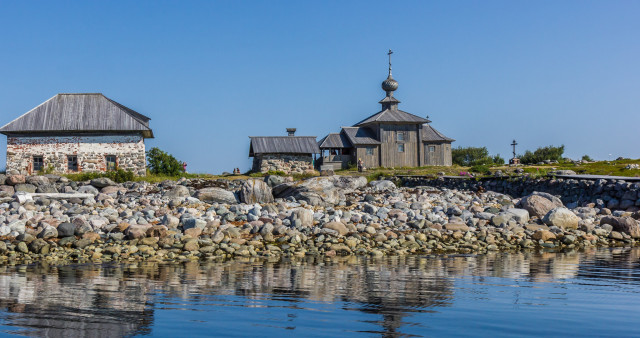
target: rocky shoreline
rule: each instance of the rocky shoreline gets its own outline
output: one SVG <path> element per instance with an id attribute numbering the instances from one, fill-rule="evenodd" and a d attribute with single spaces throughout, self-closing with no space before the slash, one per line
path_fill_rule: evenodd
<path id="1" fill-rule="evenodd" d="M 298 182 L 277 176 L 239 181 L 188 179 L 151 184 L 146 182 L 129 182 L 120 184 L 101 178 L 86 182 L 73 182 L 55 175 L 36 176 L 0 175 L 0 265 L 39 262 L 62 264 L 74 262 L 219 260 L 234 258 L 266 258 L 355 255 L 383 256 L 446 253 L 481 254 L 493 251 L 540 250 L 573 250 L 601 246 L 636 246 L 640 237 L 640 213 L 635 205 L 623 210 L 612 210 L 600 204 L 586 202 L 567 206 L 556 196 L 536 191 L 519 199 L 491 191 L 474 191 L 425 186 L 399 188 L 390 180 L 368 182 L 364 177 L 329 176 L 313 178 Z"/>

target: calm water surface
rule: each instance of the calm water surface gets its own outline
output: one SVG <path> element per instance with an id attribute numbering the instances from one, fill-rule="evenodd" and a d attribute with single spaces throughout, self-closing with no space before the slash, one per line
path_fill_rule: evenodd
<path id="1" fill-rule="evenodd" d="M 374 259 L 348 257 L 329 260 L 304 260 L 280 262 L 248 261 L 172 264 L 99 265 L 0 267 L 0 335 L 68 337 L 156 336 L 161 337 L 234 336 L 447 336 L 597 336 L 640 337 L 640 249 L 631 249 L 603 249 L 577 253 L 527 253 L 474 256 L 435 256 Z"/>

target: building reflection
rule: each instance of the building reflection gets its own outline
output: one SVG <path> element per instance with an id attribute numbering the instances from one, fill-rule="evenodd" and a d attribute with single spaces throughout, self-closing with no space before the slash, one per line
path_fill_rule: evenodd
<path id="1" fill-rule="evenodd" d="M 479 256 L 460 256 L 394 257 L 382 259 L 339 257 L 330 259 L 312 258 L 290 261 L 244 261 L 171 264 L 149 263 L 114 265 L 100 265 L 0 267 L 0 329 L 14 333 L 47 337 L 102 337 L 139 335 L 151 332 L 154 324 L 154 312 L 170 299 L 183 299 L 186 303 L 210 300 L 212 296 L 231 296 L 243 299 L 242 306 L 268 306 L 270 301 L 283 302 L 293 310 L 308 302 L 339 302 L 344 310 L 374 314 L 377 330 L 368 332 L 390 336 L 400 335 L 403 326 L 417 323 L 409 323 L 412 312 L 435 312 L 452 304 L 456 295 L 456 285 L 459 281 L 470 280 L 475 284 L 492 283 L 501 280 L 543 283 L 580 277 L 595 280 L 626 279 L 637 281 L 639 276 L 612 274 L 616 267 L 625 268 L 629 275 L 639 270 L 640 249 L 616 249 L 563 253 L 524 252 L 520 253 L 495 253 Z M 480 287 L 473 291 L 481 298 L 489 289 Z M 514 305 L 519 301 L 517 289 L 514 293 Z"/>

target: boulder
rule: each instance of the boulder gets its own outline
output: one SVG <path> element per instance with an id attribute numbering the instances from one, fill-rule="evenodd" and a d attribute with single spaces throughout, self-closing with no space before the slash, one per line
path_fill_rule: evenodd
<path id="1" fill-rule="evenodd" d="M 190 192 L 188 188 L 179 184 L 171 189 L 166 191 L 163 193 L 163 197 L 170 198 L 175 198 L 186 197 L 190 196 Z"/>
<path id="2" fill-rule="evenodd" d="M 26 183 L 26 179 L 24 175 L 9 175 L 6 177 L 5 184 L 9 185 L 14 186 L 18 184 L 22 184 Z"/>
<path id="3" fill-rule="evenodd" d="M 331 222 L 324 224 L 323 228 L 328 229 L 334 230 L 334 231 L 338 232 L 339 235 L 342 236 L 346 235 L 349 231 L 345 225 L 343 223 L 339 222 Z"/>
<path id="4" fill-rule="evenodd" d="M 6 175 L 2 174 L 0 174 L 0 185 L 4 185 L 6 181 Z"/>
<path id="5" fill-rule="evenodd" d="M 560 208 L 555 208 L 547 213 L 544 217 L 543 220 L 544 223 L 550 226 L 556 226 L 565 229 L 578 229 L 578 224 L 581 219 L 577 216 L 570 210 L 563 207 L 558 207 Z"/>
<path id="6" fill-rule="evenodd" d="M 314 206 L 321 205 L 335 205 L 344 200 L 346 194 L 363 187 L 367 185 L 367 180 L 363 177 L 332 176 L 328 177 L 315 177 L 299 182 L 287 183 L 281 184 L 273 188 L 273 193 L 276 198 L 285 198 L 292 197 L 299 201 L 305 201 L 309 204 Z"/>
<path id="7" fill-rule="evenodd" d="M 629 235 L 633 238 L 640 238 L 640 227 L 637 220 L 636 220 L 631 217 L 624 217 L 606 216 L 601 219 L 600 224 L 608 224 L 612 226 L 615 231 L 621 232 L 625 233 Z"/>
<path id="8" fill-rule="evenodd" d="M 14 187 L 13 186 L 5 185 L 0 185 L 0 197 L 9 197 L 14 195 L 15 191 Z"/>
<path id="9" fill-rule="evenodd" d="M 125 235 L 130 239 L 137 239 L 144 238 L 148 229 L 151 228 L 151 225 L 130 225 L 124 232 Z"/>
<path id="10" fill-rule="evenodd" d="M 209 203 L 237 204 L 238 200 L 236 196 L 233 192 L 224 189 L 212 187 L 210 188 L 205 188 L 201 189 L 196 192 L 195 197 L 202 201 Z"/>
<path id="11" fill-rule="evenodd" d="M 377 181 L 372 181 L 368 184 L 373 188 L 374 191 L 378 191 L 391 190 L 396 188 L 396 184 L 391 181 L 387 180 L 379 180 Z"/>
<path id="12" fill-rule="evenodd" d="M 314 218 L 313 217 L 314 214 L 312 210 L 307 209 L 303 208 L 297 208 L 292 211 L 290 218 L 289 219 L 293 225 L 296 220 L 300 220 L 300 225 L 303 227 L 312 227 L 313 225 Z"/>
<path id="13" fill-rule="evenodd" d="M 118 184 L 116 183 L 110 179 L 105 177 L 99 177 L 101 178 L 96 178 L 90 181 L 90 185 L 97 188 L 103 188 L 109 186 L 115 186 Z"/>
<path id="14" fill-rule="evenodd" d="M 546 215 L 550 211 L 558 206 L 556 205 L 549 199 L 539 195 L 530 195 L 525 197 L 521 200 L 519 204 L 521 208 L 527 211 L 532 216 L 538 217 L 540 218 Z"/>
<path id="15" fill-rule="evenodd" d="M 35 193 L 37 189 L 38 188 L 34 185 L 30 184 L 16 184 L 14 187 L 16 192 L 22 191 L 24 192 L 31 193 Z"/>
<path id="16" fill-rule="evenodd" d="M 555 234 L 550 231 L 541 229 L 535 232 L 531 237 L 535 240 L 541 240 L 546 241 L 551 240 L 555 240 L 556 238 Z"/>
<path id="17" fill-rule="evenodd" d="M 99 193 L 98 189 L 91 185 L 86 185 L 78 188 L 77 191 L 79 193 L 87 193 L 92 194 L 95 196 L 99 194 Z"/>
<path id="18" fill-rule="evenodd" d="M 513 208 L 509 208 L 511 209 L 507 209 L 507 213 L 508 213 L 512 214 L 514 219 L 520 224 L 526 224 L 529 220 L 529 212 L 525 209 Z"/>
<path id="19" fill-rule="evenodd" d="M 30 176 L 26 178 L 26 183 L 27 183 L 38 186 L 41 185 L 46 185 L 50 184 L 50 182 L 48 178 L 44 176 L 38 175 L 34 176 Z"/>
<path id="20" fill-rule="evenodd" d="M 59 238 L 74 236 L 75 231 L 75 227 L 72 223 L 66 222 L 59 224 L 57 228 Z"/>
<path id="21" fill-rule="evenodd" d="M 58 191 L 54 184 L 42 184 L 40 185 L 39 185 L 36 191 L 36 193 L 58 193 Z"/>
<path id="22" fill-rule="evenodd" d="M 242 186 L 240 190 L 240 200 L 244 203 L 250 204 L 259 203 L 270 203 L 274 201 L 271 186 L 270 188 L 268 184 L 261 180 L 253 179 L 248 179 Z"/>

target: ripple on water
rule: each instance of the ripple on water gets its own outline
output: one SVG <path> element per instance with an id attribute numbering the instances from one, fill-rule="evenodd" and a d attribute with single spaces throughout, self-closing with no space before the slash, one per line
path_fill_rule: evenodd
<path id="1" fill-rule="evenodd" d="M 640 280 L 639 249 L 603 249 L 577 253 L 497 253 L 480 256 L 463 255 L 396 257 L 381 259 L 345 257 L 328 260 L 314 258 L 280 262 L 248 261 L 172 264 L 147 263 L 115 265 L 100 265 L 0 267 L 0 334 L 59 337 L 112 336 L 205 336 L 218 335 L 269 336 L 292 335 L 317 336 L 539 336 L 543 335 L 618 336 L 640 336 L 635 320 L 640 314 Z"/>

